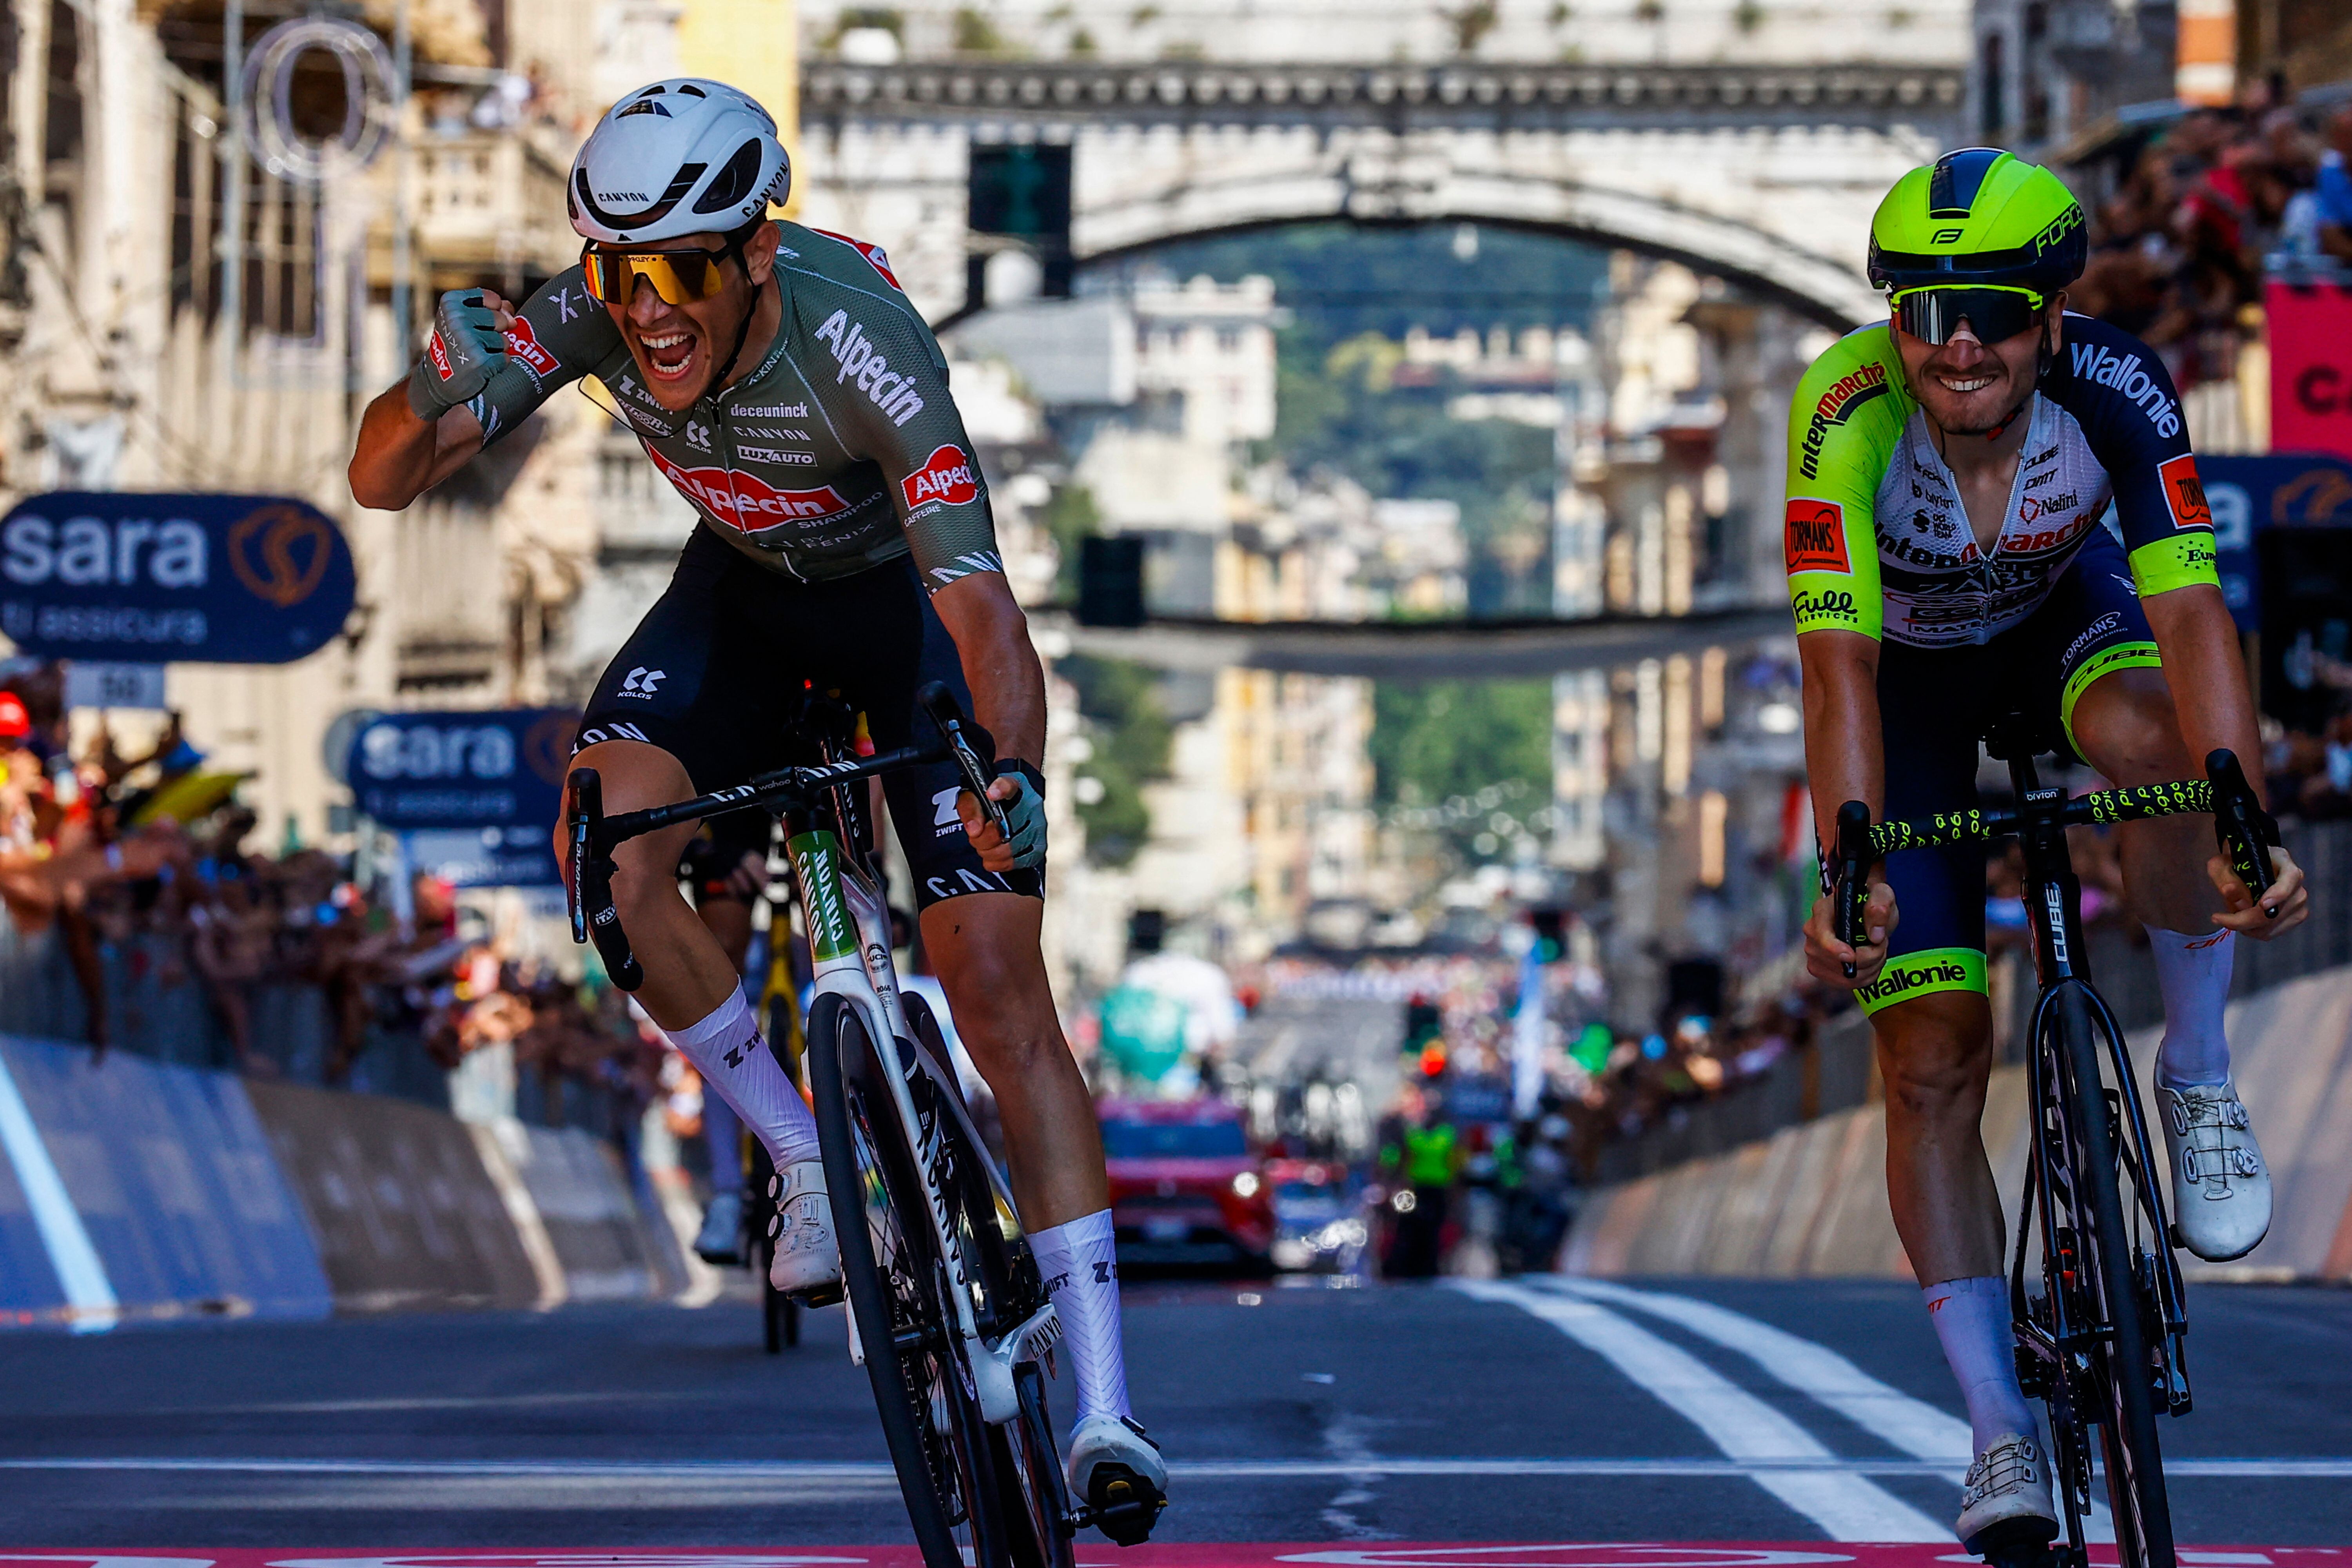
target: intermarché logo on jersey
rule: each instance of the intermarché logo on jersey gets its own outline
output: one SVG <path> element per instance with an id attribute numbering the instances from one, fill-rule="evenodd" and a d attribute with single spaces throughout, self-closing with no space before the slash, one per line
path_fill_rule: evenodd
<path id="1" fill-rule="evenodd" d="M 646 450 L 653 462 L 676 489 L 711 515 L 748 533 L 756 533 L 794 521 L 828 519 L 849 510 L 849 501 L 832 485 L 807 490 L 778 489 L 751 474 L 721 468 L 685 468 L 648 445 Z"/>
<path id="2" fill-rule="evenodd" d="M 1861 405 L 1887 393 L 1886 374 L 1884 364 L 1868 363 L 1834 384 L 1819 400 L 1810 419 L 1799 464 L 1805 479 L 1817 478 L 1821 453 L 1831 426 L 1845 424 Z"/>

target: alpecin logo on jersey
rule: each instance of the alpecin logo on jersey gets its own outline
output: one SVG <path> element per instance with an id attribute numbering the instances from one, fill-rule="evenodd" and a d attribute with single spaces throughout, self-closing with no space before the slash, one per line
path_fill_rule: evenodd
<path id="1" fill-rule="evenodd" d="M 961 505 L 975 500 L 980 492 L 971 457 L 956 445 L 940 445 L 933 450 L 921 468 L 907 476 L 901 482 L 902 494 L 910 516 L 935 504 Z"/>
<path id="2" fill-rule="evenodd" d="M 2175 530 L 2213 527 L 2209 501 L 2197 469 L 2193 454 L 2185 453 L 2161 464 L 2158 470 Z"/>
<path id="3" fill-rule="evenodd" d="M 1793 498 L 1787 502 L 1785 542 L 1786 570 L 1792 574 L 1802 572 L 1827 572 L 1850 575 L 1852 568 L 1844 534 L 1842 508 L 1839 503 Z"/>
<path id="4" fill-rule="evenodd" d="M 903 288 L 889 267 L 886 252 L 881 247 L 832 231 L 814 228 L 814 232 L 851 247 L 894 289 L 903 292 Z"/>
<path id="5" fill-rule="evenodd" d="M 454 371 L 445 344 L 440 332 L 436 329 L 430 336 L 427 352 L 430 360 L 440 379 L 446 382 L 453 378 Z"/>
<path id="6" fill-rule="evenodd" d="M 559 363 L 553 354 L 538 342 L 533 325 L 526 317 L 516 316 L 513 326 L 504 334 L 508 353 L 521 363 L 536 381 L 559 370 Z"/>
<path id="7" fill-rule="evenodd" d="M 861 323 L 851 322 L 845 310 L 837 310 L 816 330 L 815 338 L 832 344 L 831 351 L 840 366 L 836 384 L 853 381 L 897 426 L 902 426 L 924 408 L 925 403 L 909 374 L 889 370 L 886 357 L 877 350 Z"/>
<path id="8" fill-rule="evenodd" d="M 1885 366 L 1874 362 L 1865 363 L 1835 383 L 1822 395 L 1810 418 L 1800 464 L 1803 478 L 1817 478 L 1821 455 L 1831 426 L 1845 424 L 1861 405 L 1887 393 Z"/>
<path id="9" fill-rule="evenodd" d="M 709 515 L 747 533 L 756 533 L 793 521 L 824 520 L 849 510 L 849 503 L 832 485 L 808 490 L 779 490 L 749 473 L 717 467 L 684 468 L 648 445 L 647 455 L 678 491 Z"/>

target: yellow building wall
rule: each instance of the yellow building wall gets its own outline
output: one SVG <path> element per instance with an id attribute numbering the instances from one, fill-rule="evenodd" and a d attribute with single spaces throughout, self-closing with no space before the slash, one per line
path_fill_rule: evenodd
<path id="1" fill-rule="evenodd" d="M 756 97 L 775 119 L 786 148 L 797 165 L 800 148 L 798 110 L 797 10 L 794 0 L 688 0 L 677 23 L 677 47 L 680 73 L 724 81 Z M 797 181 L 783 210 L 788 217 L 798 211 L 800 193 Z"/>

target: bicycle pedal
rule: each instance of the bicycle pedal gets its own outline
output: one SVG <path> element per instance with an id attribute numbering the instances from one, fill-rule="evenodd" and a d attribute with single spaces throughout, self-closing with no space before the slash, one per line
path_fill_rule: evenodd
<path id="1" fill-rule="evenodd" d="M 1092 1479 L 1092 1498 L 1079 1522 L 1094 1526 L 1115 1543 L 1123 1547 L 1138 1545 L 1147 1541 L 1167 1500 L 1155 1487 L 1123 1466 L 1098 1466 Z"/>
<path id="2" fill-rule="evenodd" d="M 837 1304 L 845 1300 L 845 1289 L 839 1281 L 829 1284 L 811 1287 L 803 1290 L 785 1293 L 787 1299 L 805 1308 L 815 1309 Z"/>

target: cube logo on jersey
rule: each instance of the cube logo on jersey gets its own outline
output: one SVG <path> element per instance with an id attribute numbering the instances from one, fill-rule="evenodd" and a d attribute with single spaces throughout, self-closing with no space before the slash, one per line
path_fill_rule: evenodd
<path id="1" fill-rule="evenodd" d="M 558 360 L 536 339 L 535 330 L 529 320 L 519 315 L 505 334 L 508 353 L 521 363 L 536 380 L 542 378 L 559 369 Z"/>
<path id="2" fill-rule="evenodd" d="M 810 490 L 780 490 L 750 474 L 718 467 L 693 468 L 680 467 L 648 444 L 647 456 L 675 488 L 709 515 L 748 533 L 759 533 L 789 522 L 825 520 L 849 510 L 849 502 L 831 485 Z"/>
<path id="3" fill-rule="evenodd" d="M 2197 472 L 2193 454 L 2184 453 L 2159 465 L 2158 472 L 2165 498 L 2175 529 L 2212 528 L 2212 517 L 2200 478 Z"/>
<path id="4" fill-rule="evenodd" d="M 1794 498 L 1787 502 L 1785 542 L 1786 569 L 1790 575 L 1803 572 L 1828 572 L 1850 575 L 1852 572 L 1840 503 Z"/>
<path id="5" fill-rule="evenodd" d="M 979 487 L 971 458 L 960 447 L 943 444 L 933 450 L 921 468 L 907 476 L 901 482 L 902 494 L 910 515 L 935 504 L 961 505 L 977 499 Z"/>

